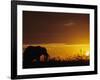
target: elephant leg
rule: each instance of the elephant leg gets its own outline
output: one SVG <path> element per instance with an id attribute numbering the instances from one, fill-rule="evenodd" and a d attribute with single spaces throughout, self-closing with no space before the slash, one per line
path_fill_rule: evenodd
<path id="1" fill-rule="evenodd" d="M 45 62 L 48 61 L 48 56 L 46 55 L 44 55 Z"/>
<path id="2" fill-rule="evenodd" d="M 40 62 L 40 57 L 37 57 L 36 59 L 36 63 L 39 64 Z"/>

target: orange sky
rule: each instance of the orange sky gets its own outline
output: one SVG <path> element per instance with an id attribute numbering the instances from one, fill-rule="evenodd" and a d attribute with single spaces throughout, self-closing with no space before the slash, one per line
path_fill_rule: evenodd
<path id="1" fill-rule="evenodd" d="M 83 56 L 87 56 L 87 53 L 89 53 L 89 14 L 85 14 L 67 13 L 57 13 L 45 12 L 23 11 L 23 45 L 25 46 L 26 44 L 30 45 L 28 44 L 35 46 L 33 45 L 41 44 L 38 46 L 42 46 L 46 48 L 50 57 L 56 57 L 63 59 L 73 59 L 73 57 L 77 57 L 79 55 Z M 81 54 L 80 50 L 83 49 L 83 51 Z M 85 47 L 84 45 L 85 43 Z M 69 46 L 70 45 L 72 46 Z"/>
<path id="2" fill-rule="evenodd" d="M 57 43 L 74 44 L 89 44 L 89 15 L 87 14 L 83 14 L 67 13 L 57 13 L 45 12 L 23 11 L 23 43 L 26 44 L 40 44 L 53 43 Z"/>

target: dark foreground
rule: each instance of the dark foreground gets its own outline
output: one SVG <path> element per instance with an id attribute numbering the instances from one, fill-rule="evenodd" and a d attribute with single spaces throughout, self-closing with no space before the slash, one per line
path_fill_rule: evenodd
<path id="1" fill-rule="evenodd" d="M 31 64 L 25 65 L 23 63 L 23 68 L 27 69 L 28 68 L 39 68 L 52 67 L 62 67 L 67 66 L 65 67 L 70 66 L 85 66 L 90 64 L 89 61 L 90 60 L 72 60 L 68 61 L 62 60 L 64 61 L 59 60 L 51 59 L 46 62 L 35 62 Z"/>

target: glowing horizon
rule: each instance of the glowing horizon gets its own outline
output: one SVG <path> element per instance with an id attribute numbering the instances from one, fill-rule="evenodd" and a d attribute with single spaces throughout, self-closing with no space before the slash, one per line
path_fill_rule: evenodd
<path id="1" fill-rule="evenodd" d="M 86 60 L 87 59 L 89 59 L 89 53 L 90 55 L 89 50 L 90 49 L 89 44 L 76 44 L 78 45 L 74 44 L 73 45 L 59 44 L 55 43 L 57 44 L 52 43 L 54 44 L 38 44 L 24 45 L 23 47 L 25 48 L 29 46 L 38 46 L 45 47 L 46 48 L 48 53 L 50 56 L 50 58 L 52 58 L 64 60 L 72 60 L 78 57 L 79 56 Z M 88 55 L 87 53 L 88 51 Z"/>

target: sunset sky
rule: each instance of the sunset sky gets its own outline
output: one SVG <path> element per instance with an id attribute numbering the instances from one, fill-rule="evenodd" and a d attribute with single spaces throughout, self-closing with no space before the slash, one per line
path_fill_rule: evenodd
<path id="1" fill-rule="evenodd" d="M 54 43 L 58 43 L 75 44 L 89 44 L 89 15 L 87 14 L 83 14 L 67 13 L 57 13 L 45 12 L 23 11 L 23 43 L 26 44 L 39 44 Z"/>
<path id="2" fill-rule="evenodd" d="M 23 46 L 24 50 L 27 46 L 31 45 L 34 46 L 41 46 L 46 48 L 48 53 L 52 59 L 52 57 L 54 57 L 67 60 L 71 60 L 78 57 L 79 56 L 81 56 L 86 59 L 89 59 L 89 53 L 90 55 L 89 48 L 89 18 L 89 14 L 85 14 L 67 13 L 61 13 L 45 12 L 23 11 Z"/>

